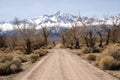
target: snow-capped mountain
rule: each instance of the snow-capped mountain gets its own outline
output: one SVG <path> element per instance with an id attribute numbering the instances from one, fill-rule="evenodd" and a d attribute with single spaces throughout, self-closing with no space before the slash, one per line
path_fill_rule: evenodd
<path id="1" fill-rule="evenodd" d="M 29 23 L 36 24 L 37 25 L 37 29 L 44 25 L 45 26 L 49 26 L 58 25 L 58 24 L 63 27 L 69 27 L 73 21 L 77 19 L 77 16 L 72 15 L 68 13 L 63 13 L 59 11 L 51 15 L 45 15 L 38 17 L 30 19 L 27 19 L 21 20 L 21 23 Z M 13 30 L 13 26 L 14 20 L 13 21 L 7 22 L 1 22 L 0 24 L 0 28 L 4 29 L 2 30 L 4 31 L 9 30 Z"/>
<path id="2" fill-rule="evenodd" d="M 24 21 L 28 21 L 34 23 L 34 22 L 39 25 L 43 24 L 44 22 L 44 24 L 51 23 L 66 23 L 64 24 L 69 23 L 70 23 L 74 21 L 77 17 L 73 15 L 66 13 L 62 13 L 59 11 L 54 14 L 52 15 L 46 15 L 38 17 L 33 19 L 28 19 Z"/>
<path id="3" fill-rule="evenodd" d="M 59 11 L 51 15 L 45 15 L 38 17 L 30 19 L 25 19 L 20 21 L 21 23 L 25 23 L 36 24 L 37 25 L 36 29 L 42 28 L 40 27 L 42 26 L 50 26 L 59 25 L 61 27 L 71 27 L 71 23 L 76 20 L 78 19 L 78 17 L 74 15 L 67 13 L 63 13 Z M 12 30 L 13 30 L 13 26 L 14 20 L 13 21 L 7 22 L 0 22 L 0 27 L 3 31 Z M 98 25 L 100 21 L 101 22 L 104 22 L 104 19 L 97 19 L 86 17 L 82 17 L 83 21 L 84 19 L 86 23 L 91 23 L 93 25 Z M 109 18 L 107 21 L 107 24 L 112 24 L 112 20 L 111 22 Z"/>

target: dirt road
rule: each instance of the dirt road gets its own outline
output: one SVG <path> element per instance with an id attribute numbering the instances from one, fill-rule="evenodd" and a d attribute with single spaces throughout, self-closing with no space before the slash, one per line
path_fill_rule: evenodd
<path id="1" fill-rule="evenodd" d="M 119 80 L 112 77 L 112 76 L 95 67 L 90 64 L 89 64 L 78 56 L 74 54 L 72 54 L 69 50 L 65 49 L 59 49 L 55 48 L 57 49 L 52 49 L 50 53 L 42 59 L 36 63 L 35 64 L 34 66 L 20 74 L 15 77 L 14 80 Z"/>

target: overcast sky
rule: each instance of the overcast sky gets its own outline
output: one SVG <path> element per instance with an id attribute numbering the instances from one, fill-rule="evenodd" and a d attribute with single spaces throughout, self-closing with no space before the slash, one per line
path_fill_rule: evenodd
<path id="1" fill-rule="evenodd" d="M 9 21 L 14 19 L 14 17 L 17 17 L 21 19 L 29 18 L 33 18 L 39 16 L 41 16 L 47 14 L 52 14 L 57 11 L 60 10 L 61 12 L 70 13 L 76 15 L 79 11 L 81 15 L 84 16 L 86 16 L 101 17 L 105 14 L 110 14 L 108 15 L 116 14 L 120 13 L 120 0 L 0 0 L 0 21 Z"/>

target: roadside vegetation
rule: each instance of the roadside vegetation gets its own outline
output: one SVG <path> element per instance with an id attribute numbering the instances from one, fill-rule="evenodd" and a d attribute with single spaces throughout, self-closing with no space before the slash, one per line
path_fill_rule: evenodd
<path id="1" fill-rule="evenodd" d="M 92 18 L 88 20 L 87 21 L 83 19 L 79 16 L 77 20 L 72 23 L 72 28 L 66 29 L 67 30 L 63 29 L 61 32 L 61 37 L 62 43 L 61 48 L 68 48 L 73 50 L 77 50 L 79 51 L 75 53 L 81 56 L 81 57 L 89 62 L 95 66 L 105 71 L 107 70 L 108 72 L 109 73 L 115 76 L 120 79 L 120 75 L 118 71 L 120 70 L 120 15 L 116 15 L 118 16 L 105 16 L 104 18 L 104 22 L 99 22 L 99 24 L 97 25 L 92 25 L 92 22 L 94 22 L 95 18 Z M 107 22 L 108 17 L 112 19 L 111 20 L 112 25 L 108 25 Z M 79 25 L 80 23 L 81 25 L 81 26 Z"/>
<path id="2" fill-rule="evenodd" d="M 77 20 L 72 23 L 72 28 L 66 30 L 62 30 L 61 33 L 62 43 L 63 43 L 61 47 L 64 48 L 76 49 L 80 49 L 80 55 L 85 55 L 84 58 L 84 59 L 88 60 L 95 61 L 97 66 L 102 69 L 109 70 L 120 69 L 120 35 L 120 19 L 119 21 L 120 16 L 119 15 L 117 16 L 112 16 L 111 19 L 111 23 L 114 25 L 107 25 L 106 21 L 98 23 L 100 24 L 98 25 L 94 25 L 93 27 L 92 22 L 96 19 L 90 19 L 87 21 L 84 20 L 79 16 Z M 107 17 L 105 17 L 104 20 L 107 20 Z M 79 24 L 82 24 L 82 26 L 79 26 Z"/>
<path id="3" fill-rule="evenodd" d="M 52 28 L 47 29 L 46 26 L 41 26 L 41 30 L 40 28 L 37 32 L 36 29 L 35 30 L 36 26 L 35 24 L 26 23 L 28 22 L 24 23 L 20 22 L 21 21 L 17 18 L 15 18 L 14 21 L 13 25 L 14 29 L 14 33 L 11 31 L 6 32 L 9 34 L 4 35 L 0 33 L 0 75 L 6 75 L 13 74 L 19 72 L 23 70 L 22 65 L 27 62 L 34 63 L 42 57 L 46 55 L 48 53 L 48 49 L 52 49 L 55 45 L 55 41 L 54 43 L 49 41 L 48 38 L 51 34 L 52 30 L 53 30 L 57 27 L 55 26 L 50 27 Z M 0 30 L 1 32 L 2 30 L 2 29 Z"/>

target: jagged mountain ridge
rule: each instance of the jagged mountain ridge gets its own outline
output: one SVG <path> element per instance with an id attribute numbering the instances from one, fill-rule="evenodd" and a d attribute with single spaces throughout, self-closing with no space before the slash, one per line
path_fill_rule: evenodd
<path id="1" fill-rule="evenodd" d="M 60 26 L 64 26 L 65 27 L 70 26 L 71 22 L 73 22 L 76 18 L 77 20 L 77 16 L 72 15 L 68 13 L 63 13 L 59 11 L 51 15 L 45 15 L 38 17 L 30 19 L 27 19 L 21 20 L 21 23 L 29 23 L 36 24 L 38 27 L 39 29 L 41 25 L 47 25 L 45 26 L 60 24 Z M 14 19 L 13 21 L 7 22 L 0 22 L 0 27 L 4 30 L 2 31 L 11 30 L 14 28 L 12 26 L 14 22 Z"/>
<path id="2" fill-rule="evenodd" d="M 27 19 L 21 20 L 21 23 L 27 23 L 36 24 L 37 25 L 37 29 L 39 29 L 42 25 L 47 26 L 51 26 L 60 24 L 58 25 L 61 27 L 71 27 L 71 23 L 77 19 L 78 17 L 74 15 L 67 13 L 63 13 L 59 11 L 51 15 L 45 15 L 38 17 L 30 19 Z M 13 30 L 13 26 L 14 20 L 13 21 L 7 22 L 0 22 L 0 27 L 3 31 L 12 30 Z M 87 21 L 91 20 L 93 25 L 99 25 L 97 24 L 101 21 L 105 21 L 102 19 L 97 19 L 86 17 L 82 17 L 83 20 Z M 108 24 L 111 24 L 110 19 L 107 20 Z"/>
<path id="3" fill-rule="evenodd" d="M 54 14 L 52 15 L 45 15 L 37 18 L 31 19 L 24 19 L 27 21 L 34 23 L 34 22 L 39 25 L 43 24 L 43 23 L 47 24 L 45 23 L 70 23 L 74 21 L 74 20 L 78 17 L 67 13 L 62 13 L 59 11 Z"/>

